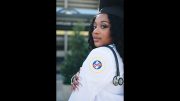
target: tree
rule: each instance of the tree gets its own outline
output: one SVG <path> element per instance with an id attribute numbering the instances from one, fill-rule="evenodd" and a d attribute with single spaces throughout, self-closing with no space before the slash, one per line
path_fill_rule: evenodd
<path id="1" fill-rule="evenodd" d="M 69 47 L 67 56 L 66 56 L 64 61 L 62 65 L 61 72 L 64 77 L 64 82 L 62 83 L 66 84 L 70 84 L 71 77 L 76 73 L 77 73 L 82 65 L 82 64 L 86 57 L 88 53 L 88 44 L 84 37 L 85 36 L 80 35 L 80 31 L 81 31 L 85 28 L 79 24 L 79 25 L 73 27 L 74 34 L 71 38 L 68 43 L 69 43 Z"/>

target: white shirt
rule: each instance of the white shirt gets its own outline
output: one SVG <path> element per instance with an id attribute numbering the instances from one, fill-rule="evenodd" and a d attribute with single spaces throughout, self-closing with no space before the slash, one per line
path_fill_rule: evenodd
<path id="1" fill-rule="evenodd" d="M 69 99 L 69 101 L 124 101 L 124 85 L 122 85 L 114 86 L 112 82 L 114 77 L 116 74 L 116 67 L 115 58 L 112 52 L 109 48 L 105 47 L 100 47 L 92 50 L 84 62 L 80 71 L 80 76 L 79 74 L 80 79 L 79 82 L 83 85 L 78 87 L 79 89 L 80 90 L 75 89 L 77 90 L 73 91 Z M 120 75 L 122 78 L 124 73 L 123 63 L 121 58 L 116 49 L 114 45 L 110 45 L 115 51 L 118 58 Z"/>

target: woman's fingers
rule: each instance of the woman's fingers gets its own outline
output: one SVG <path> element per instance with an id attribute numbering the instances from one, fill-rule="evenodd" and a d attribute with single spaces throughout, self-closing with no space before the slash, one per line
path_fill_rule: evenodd
<path id="1" fill-rule="evenodd" d="M 83 86 L 82 85 L 79 81 L 80 78 L 79 75 L 81 73 L 77 72 L 75 76 L 74 74 L 74 79 L 73 77 L 71 87 L 73 91 L 77 89 L 78 91 L 79 87 L 78 89 L 79 85 Z"/>
<path id="2" fill-rule="evenodd" d="M 73 80 L 73 81 L 71 85 L 73 91 L 74 90 L 78 89 L 79 83 L 78 79 L 79 81 L 79 79 L 76 75 L 74 79 Z"/>
<path id="3" fill-rule="evenodd" d="M 71 90 L 74 91 L 75 89 L 75 85 L 73 84 L 71 84 Z"/>
<path id="4" fill-rule="evenodd" d="M 73 84 L 78 86 L 79 82 L 78 81 L 74 81 Z"/>
<path id="5" fill-rule="evenodd" d="M 71 87 L 73 91 L 77 89 L 78 89 L 78 85 L 72 84 Z"/>

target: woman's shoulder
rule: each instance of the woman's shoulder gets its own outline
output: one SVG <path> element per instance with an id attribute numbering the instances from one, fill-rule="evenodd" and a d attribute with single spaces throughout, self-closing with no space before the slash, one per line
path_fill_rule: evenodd
<path id="1" fill-rule="evenodd" d="M 94 60 L 98 59 L 102 59 L 109 60 L 109 61 L 114 60 L 111 58 L 114 58 L 112 51 L 108 48 L 103 46 L 103 47 L 94 48 L 92 51 L 91 49 L 91 51 L 86 59 L 89 60 L 95 59 Z"/>
<path id="2" fill-rule="evenodd" d="M 98 54 L 110 54 L 111 52 L 111 50 L 104 46 L 96 48 L 95 48 L 89 53 Z"/>

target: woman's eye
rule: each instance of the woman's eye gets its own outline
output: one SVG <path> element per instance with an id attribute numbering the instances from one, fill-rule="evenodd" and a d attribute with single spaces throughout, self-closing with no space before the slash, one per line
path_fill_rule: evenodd
<path id="1" fill-rule="evenodd" d="M 101 27 L 102 29 L 107 28 L 107 25 L 101 25 Z"/>

